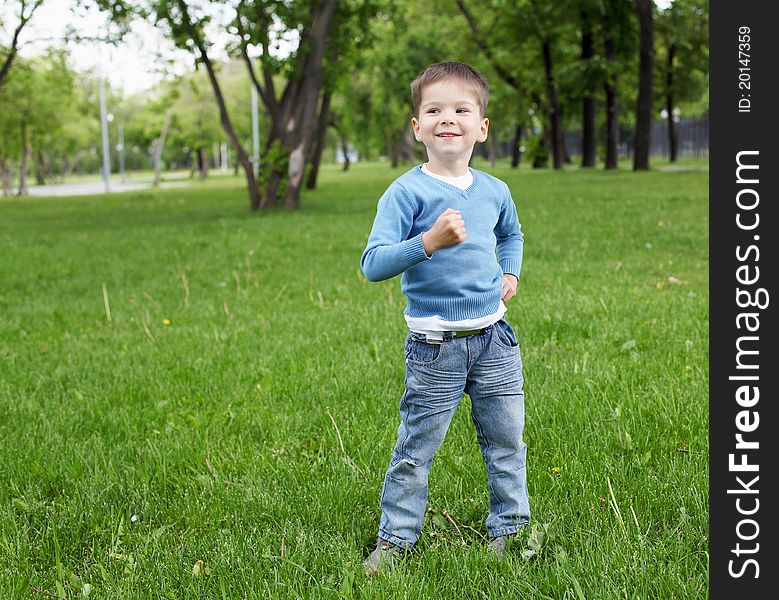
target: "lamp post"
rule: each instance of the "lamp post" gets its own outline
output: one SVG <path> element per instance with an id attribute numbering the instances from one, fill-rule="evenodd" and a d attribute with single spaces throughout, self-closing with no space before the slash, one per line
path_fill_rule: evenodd
<path id="1" fill-rule="evenodd" d="M 250 81 L 251 91 L 252 132 L 253 136 L 253 168 L 255 177 L 259 177 L 259 167 L 260 163 L 259 148 L 259 130 L 258 107 L 258 100 L 256 87 L 252 81 Z M 250 59 L 252 69 L 254 68 L 253 59 Z"/>
<path id="2" fill-rule="evenodd" d="M 126 181 L 125 176 L 125 158 L 124 145 L 123 124 L 119 122 L 118 127 L 118 142 L 116 147 L 119 157 L 119 166 L 121 178 L 121 182 L 123 185 Z"/>
<path id="3" fill-rule="evenodd" d="M 105 85 L 101 67 L 99 78 L 99 96 L 101 119 L 102 145 L 103 157 L 102 175 L 106 193 L 110 192 L 109 178 L 110 174 L 110 161 L 107 122 L 108 118 L 106 110 L 105 89 Z"/>

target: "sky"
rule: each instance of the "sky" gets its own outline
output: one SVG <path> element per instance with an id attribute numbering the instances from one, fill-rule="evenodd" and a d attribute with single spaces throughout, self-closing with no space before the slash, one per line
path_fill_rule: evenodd
<path id="1" fill-rule="evenodd" d="M 67 44 L 71 54 L 72 66 L 81 71 L 101 67 L 113 87 L 122 90 L 128 95 L 148 89 L 164 78 L 182 74 L 193 69 L 193 57 L 187 52 L 175 49 L 172 43 L 165 38 L 162 32 L 149 23 L 135 22 L 130 35 L 116 47 L 92 42 Z M 23 32 L 21 55 L 28 57 L 41 54 L 46 47 L 58 43 L 69 26 L 87 36 L 97 36 L 106 29 L 106 19 L 98 11 L 85 9 L 72 10 L 75 4 L 72 0 L 47 0 L 36 13 Z M 15 2 L 1 2 L 4 6 L 0 8 L 0 22 L 8 24 L 0 34 L 0 44 L 6 45 L 10 38 L 8 27 L 15 20 L 7 14 L 15 8 Z M 220 47 L 218 30 L 214 29 L 210 37 L 215 42 L 215 50 Z M 673 0 L 655 0 L 655 4 L 662 9 L 670 5 Z M 218 59 L 225 57 L 217 51 L 212 55 Z"/>
<path id="2" fill-rule="evenodd" d="M 127 95 L 148 89 L 163 79 L 192 70 L 195 61 L 190 53 L 178 49 L 152 24 L 144 22 L 135 22 L 129 35 L 116 46 L 95 42 L 68 43 L 66 47 L 70 52 L 72 66 L 78 70 L 101 69 L 113 87 L 124 90 Z M 69 27 L 78 31 L 80 35 L 94 37 L 104 35 L 107 29 L 107 19 L 94 8 L 75 8 L 74 0 L 47 0 L 38 10 L 23 31 L 20 55 L 29 57 L 41 54 L 47 46 L 60 46 L 65 33 Z M 0 8 L 0 20 L 4 10 L 9 10 L 8 6 L 4 9 Z"/>

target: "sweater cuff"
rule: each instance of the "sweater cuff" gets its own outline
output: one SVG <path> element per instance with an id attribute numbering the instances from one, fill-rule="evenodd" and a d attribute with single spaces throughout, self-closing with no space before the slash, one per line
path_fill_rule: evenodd
<path id="1" fill-rule="evenodd" d="M 415 265 L 426 260 L 432 258 L 426 254 L 422 240 L 422 234 L 420 234 L 408 241 L 403 250 L 404 257 L 409 264 Z"/>
<path id="2" fill-rule="evenodd" d="M 521 266 L 521 262 L 516 260 L 507 259 L 500 261 L 500 265 L 504 274 L 511 274 L 515 276 L 519 281 L 519 277 Z"/>

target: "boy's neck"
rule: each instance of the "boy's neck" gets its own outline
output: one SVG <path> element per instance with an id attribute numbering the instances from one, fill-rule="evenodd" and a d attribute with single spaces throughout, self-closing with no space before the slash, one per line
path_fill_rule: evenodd
<path id="1" fill-rule="evenodd" d="M 437 175 L 448 177 L 462 177 L 468 173 L 468 166 L 469 160 L 445 161 L 438 161 L 429 158 L 428 162 L 426 164 L 429 171 Z"/>

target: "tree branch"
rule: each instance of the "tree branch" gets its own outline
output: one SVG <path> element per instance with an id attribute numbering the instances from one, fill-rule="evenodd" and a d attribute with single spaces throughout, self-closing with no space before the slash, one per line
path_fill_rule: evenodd
<path id="1" fill-rule="evenodd" d="M 487 43 L 486 38 L 479 32 L 478 27 L 474 19 L 467 9 L 462 0 L 456 0 L 458 7 L 467 21 L 472 33 L 473 38 L 477 45 L 483 52 L 494 68 L 498 75 L 519 93 L 521 94 L 525 91 L 516 77 L 515 77 L 499 64 L 491 49 Z"/>
<path id="2" fill-rule="evenodd" d="M 0 68 L 0 87 L 8 73 L 17 54 L 18 48 L 19 37 L 23 29 L 43 2 L 45 0 L 35 0 L 34 4 L 31 6 L 29 14 L 25 15 L 26 0 L 22 0 L 20 9 L 19 24 L 14 31 L 9 52 Z"/>

